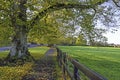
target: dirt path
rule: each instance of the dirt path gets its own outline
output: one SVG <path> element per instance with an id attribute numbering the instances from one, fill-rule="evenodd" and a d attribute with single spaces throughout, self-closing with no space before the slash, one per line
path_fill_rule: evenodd
<path id="1" fill-rule="evenodd" d="M 55 59 L 56 61 L 55 57 L 56 59 L 55 55 L 56 57 L 55 51 L 56 53 L 56 49 L 52 48 L 50 48 L 46 53 L 43 58 L 37 61 L 36 62 L 34 68 L 33 66 L 33 71 L 32 72 L 34 73 L 31 73 L 25 76 L 22 80 L 57 80 L 57 75 L 56 72 L 57 74 L 56 67 L 56 63 Z"/>

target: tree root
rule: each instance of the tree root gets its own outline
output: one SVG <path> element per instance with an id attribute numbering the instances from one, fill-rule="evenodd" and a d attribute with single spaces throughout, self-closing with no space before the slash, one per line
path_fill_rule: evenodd
<path id="1" fill-rule="evenodd" d="M 9 66 L 13 66 L 22 65 L 26 63 L 27 62 L 35 62 L 35 61 L 34 57 L 29 54 L 27 54 L 23 56 L 19 57 L 13 56 L 11 58 L 10 53 L 5 59 L 1 59 L 0 62 L 0 66 L 5 66 L 5 65 Z"/>

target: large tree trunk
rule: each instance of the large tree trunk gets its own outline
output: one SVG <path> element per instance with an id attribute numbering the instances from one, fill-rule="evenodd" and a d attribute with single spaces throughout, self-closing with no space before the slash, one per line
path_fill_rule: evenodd
<path id="1" fill-rule="evenodd" d="M 6 59 L 11 62 L 16 62 L 16 61 L 21 59 L 23 61 L 27 60 L 31 60 L 32 58 L 30 55 L 29 50 L 28 52 L 27 39 L 27 31 L 28 33 L 26 24 L 27 20 L 26 11 L 27 9 L 25 5 L 27 2 L 27 0 L 16 0 L 16 2 L 15 0 L 11 9 L 11 15 L 10 13 L 11 18 L 11 22 L 14 29 L 14 35 L 12 40 L 12 44 L 9 55 L 8 55 Z"/>
<path id="2" fill-rule="evenodd" d="M 27 41 L 27 34 L 25 28 L 21 26 L 20 25 L 18 29 L 16 29 L 15 34 L 12 41 L 12 45 L 10 51 L 10 52 L 7 58 L 8 59 L 11 61 L 11 60 L 14 61 L 12 60 L 23 59 L 21 60 L 25 59 L 25 60 L 30 58 L 30 54 L 28 50 Z"/>

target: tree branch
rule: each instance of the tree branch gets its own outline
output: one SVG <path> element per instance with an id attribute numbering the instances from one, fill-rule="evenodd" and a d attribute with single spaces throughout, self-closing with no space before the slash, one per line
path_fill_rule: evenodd
<path id="1" fill-rule="evenodd" d="M 116 4 L 119 2 L 117 2 L 114 0 L 113 0 L 114 4 L 118 7 L 120 7 L 120 5 Z"/>
<path id="2" fill-rule="evenodd" d="M 68 9 L 73 8 L 87 9 L 93 8 L 98 5 L 102 4 L 102 3 L 106 1 L 104 0 L 99 0 L 101 1 L 95 4 L 88 5 L 76 4 L 69 4 L 61 3 L 57 3 L 53 5 L 52 5 L 38 13 L 39 14 L 35 16 L 37 17 L 35 17 L 31 20 L 29 26 L 31 27 L 28 29 L 32 29 L 35 24 L 36 24 L 38 20 L 42 19 L 48 12 L 51 12 L 57 10 L 63 9 L 63 8 L 67 9 L 70 8 Z"/>

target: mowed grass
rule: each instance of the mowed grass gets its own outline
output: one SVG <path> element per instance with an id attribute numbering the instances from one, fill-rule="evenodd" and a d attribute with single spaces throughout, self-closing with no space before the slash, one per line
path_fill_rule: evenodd
<path id="1" fill-rule="evenodd" d="M 43 55 L 44 57 L 44 55 L 49 48 L 50 47 L 35 47 L 33 48 L 29 48 L 29 50 L 31 54 L 35 59 L 40 59 Z"/>
<path id="2" fill-rule="evenodd" d="M 28 62 L 26 63 L 22 66 L 16 66 L 12 67 L 8 66 L 0 66 L 0 80 L 21 80 L 23 76 L 24 76 L 33 68 L 31 67 L 35 64 L 32 62 Z M 40 59 L 49 48 L 47 47 L 37 47 L 33 48 L 29 48 L 29 50 L 32 56 L 36 59 Z M 9 51 L 3 51 L 5 52 L 0 52 L 0 59 L 3 58 L 4 58 L 8 55 Z"/>
<path id="3" fill-rule="evenodd" d="M 36 59 L 38 59 L 44 55 L 45 53 L 49 48 L 47 47 L 32 47 L 34 48 L 29 48 L 30 54 Z M 8 55 L 9 51 L 4 51 L 0 52 L 0 59 L 4 58 Z"/>
<path id="4" fill-rule="evenodd" d="M 7 57 L 7 56 L 9 52 L 10 51 L 3 51 L 1 52 L 0 53 L 0 59 L 2 59 L 6 57 Z"/>
<path id="5" fill-rule="evenodd" d="M 59 46 L 59 47 L 63 52 L 67 52 L 70 56 L 78 60 L 78 61 L 86 66 L 91 69 L 97 72 L 105 77 L 109 80 L 120 80 L 120 48 L 106 47 L 96 47 L 80 46 Z"/>

